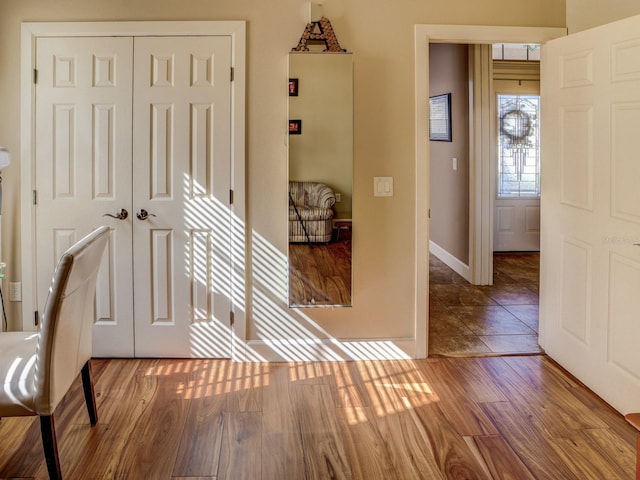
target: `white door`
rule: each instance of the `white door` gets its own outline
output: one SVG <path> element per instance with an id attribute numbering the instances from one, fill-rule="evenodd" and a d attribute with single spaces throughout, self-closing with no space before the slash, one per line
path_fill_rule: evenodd
<path id="1" fill-rule="evenodd" d="M 496 194 L 494 202 L 494 251 L 538 251 L 540 246 L 540 170 L 539 115 L 539 82 L 533 81 L 495 80 L 494 84 L 497 119 L 497 165 Z"/>
<path id="2" fill-rule="evenodd" d="M 140 356 L 230 357 L 230 213 L 229 209 L 230 173 L 230 38 L 224 37 L 64 38 L 38 40 L 38 79 L 36 97 L 36 181 L 38 200 L 36 211 L 38 306 L 42 309 L 56 259 L 67 246 L 99 224 L 112 225 L 112 240 L 101 269 L 96 305 L 97 317 L 94 333 L 94 356 Z M 129 213 L 125 220 L 102 215 L 117 215 L 124 208 Z"/>
<path id="3" fill-rule="evenodd" d="M 543 183 L 541 239 L 540 343 L 549 355 L 622 413 L 638 410 L 640 395 L 640 356 L 637 341 L 640 336 L 640 246 L 640 160 L 637 141 L 640 122 L 640 16 L 624 20 L 549 42 L 543 49 L 542 92 Z"/>
<path id="4" fill-rule="evenodd" d="M 135 331 L 137 356 L 176 356 L 229 357 L 231 341 L 230 322 L 230 144 L 230 84 L 231 48 L 230 37 L 135 38 L 134 119 L 134 209 L 137 216 L 144 209 L 149 215 L 146 220 L 135 219 L 136 229 L 134 237 Z"/>
<path id="5" fill-rule="evenodd" d="M 116 215 L 122 208 L 131 213 L 131 196 L 132 64 L 132 38 L 38 38 L 37 43 L 36 125 L 36 269 L 38 310 L 42 313 L 55 265 L 64 250 L 95 228 L 103 224 L 111 227 L 112 231 L 97 283 L 94 355 L 133 356 L 133 305 L 131 264 L 132 252 L 132 218 L 121 219 L 102 216 L 106 214 Z"/>

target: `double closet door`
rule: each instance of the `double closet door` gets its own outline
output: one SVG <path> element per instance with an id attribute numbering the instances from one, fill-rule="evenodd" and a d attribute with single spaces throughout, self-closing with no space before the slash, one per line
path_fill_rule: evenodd
<path id="1" fill-rule="evenodd" d="M 125 357 L 231 357 L 230 286 L 231 82 L 231 40 L 229 36 L 186 37 L 111 37 L 39 38 L 37 44 L 35 185 L 37 305 L 42 313 L 56 261 L 67 247 L 99 225 L 109 225 L 113 233 L 101 264 L 95 301 L 94 355 Z"/>

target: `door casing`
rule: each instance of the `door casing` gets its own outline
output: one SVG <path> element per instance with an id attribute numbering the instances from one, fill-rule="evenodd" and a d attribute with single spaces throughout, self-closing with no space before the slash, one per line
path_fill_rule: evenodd
<path id="1" fill-rule="evenodd" d="M 428 305 L 429 223 L 428 215 L 429 203 L 429 165 L 428 114 L 429 80 L 429 43 L 453 43 L 476 44 L 509 43 L 543 43 L 567 34 L 566 28 L 540 27 L 449 25 L 438 25 L 420 24 L 415 26 L 414 44 L 415 88 L 415 171 L 416 185 L 415 214 L 416 248 L 415 255 L 416 261 L 414 273 L 416 312 L 415 324 L 416 358 L 425 358 L 428 353 Z M 492 254 L 493 210 L 493 156 L 484 155 L 473 162 L 475 167 L 470 169 L 470 185 L 478 185 L 470 194 L 470 266 L 472 277 L 477 274 L 482 264 L 487 265 Z M 493 123 L 489 108 L 481 119 L 489 127 Z M 476 151 L 489 150 L 489 145 L 481 144 L 476 146 Z M 493 137 L 486 135 L 476 141 L 489 143 Z"/>
<path id="2" fill-rule="evenodd" d="M 35 217 L 33 192 L 35 188 L 35 98 L 34 71 L 36 63 L 36 41 L 38 37 L 152 36 L 194 36 L 227 35 L 231 37 L 234 74 L 231 90 L 232 141 L 231 152 L 232 189 L 234 193 L 234 202 L 232 206 L 232 225 L 234 234 L 231 248 L 236 251 L 246 251 L 245 139 L 246 45 L 246 25 L 244 21 L 190 21 L 184 22 L 85 22 L 22 23 L 21 35 L 21 230 L 23 298 L 22 305 L 22 329 L 28 332 L 35 329 L 34 313 L 36 309 L 35 268 L 34 255 L 29 252 L 35 252 Z M 245 264 L 242 257 L 234 255 L 232 259 L 232 287 L 231 300 L 235 323 L 233 330 L 232 348 L 233 358 L 244 358 L 244 340 L 246 336 L 245 286 L 247 282 Z"/>

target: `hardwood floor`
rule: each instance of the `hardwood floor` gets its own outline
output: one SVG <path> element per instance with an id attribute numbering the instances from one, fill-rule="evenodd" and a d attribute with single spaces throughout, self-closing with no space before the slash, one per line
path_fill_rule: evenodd
<path id="1" fill-rule="evenodd" d="M 291 306 L 338 306 L 351 304 L 351 231 L 341 231 L 340 238 L 327 244 L 315 244 L 311 245 L 296 243 L 289 244 L 290 275 L 289 280 L 289 300 Z"/>
<path id="2" fill-rule="evenodd" d="M 469 355 L 532 354 L 543 352 L 538 344 L 538 317 L 539 253 L 495 253 L 494 258 L 494 284 L 490 286 L 473 286 L 434 256 L 430 254 L 429 280 L 430 284 L 429 339 L 429 353 L 452 356 Z"/>
<path id="3" fill-rule="evenodd" d="M 76 382 L 55 413 L 63 475 L 68 479 L 235 479 L 402 479 L 633 479 L 635 464 L 635 431 L 623 418 L 542 355 L 518 357 L 438 358 L 416 361 L 266 364 L 250 363 L 243 364 L 222 360 L 98 360 L 93 363 L 100 423 L 91 429 L 84 407 L 80 381 Z M 37 418 L 5 418 L 0 421 L 0 478 L 46 478 Z"/>

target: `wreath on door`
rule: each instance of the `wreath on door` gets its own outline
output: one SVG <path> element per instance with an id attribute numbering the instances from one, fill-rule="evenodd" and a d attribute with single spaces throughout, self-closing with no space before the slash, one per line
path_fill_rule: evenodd
<path id="1" fill-rule="evenodd" d="M 514 108 L 504 113 L 500 121 L 500 130 L 501 134 L 507 137 L 512 144 L 519 144 L 524 143 L 531 132 L 533 126 L 530 115 L 519 108 Z"/>

